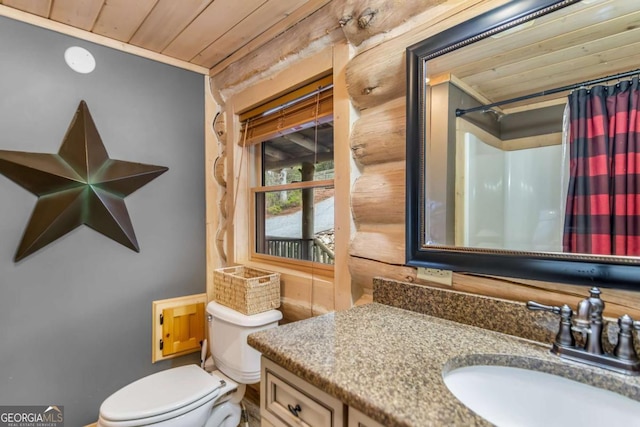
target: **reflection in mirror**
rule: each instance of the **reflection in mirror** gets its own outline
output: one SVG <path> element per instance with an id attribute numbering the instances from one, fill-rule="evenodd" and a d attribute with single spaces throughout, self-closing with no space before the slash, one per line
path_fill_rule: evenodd
<path id="1" fill-rule="evenodd" d="M 620 264 L 635 264 L 640 256 L 640 179 L 636 172 L 640 158 L 640 128 L 638 75 L 640 70 L 640 2 L 623 0 L 545 1 L 518 0 L 408 48 L 409 82 L 407 136 L 407 255 L 409 264 L 470 270 L 498 274 L 508 261 L 513 263 L 512 275 L 575 282 L 585 278 L 614 281 L 633 271 L 610 267 Z M 529 266 L 530 272 L 514 271 L 518 263 Z M 473 252 L 476 261 L 464 258 Z"/>
<path id="2" fill-rule="evenodd" d="M 562 145 L 564 105 L 509 113 L 495 109 L 467 113 L 453 120 L 453 130 L 433 129 L 429 161 L 427 194 L 425 198 L 428 223 L 426 240 L 427 244 L 528 251 L 562 251 L 562 215 L 564 203 L 563 181 L 568 177 L 568 164 L 563 157 L 567 144 Z M 448 104 L 448 110 L 431 110 L 432 122 L 446 121 L 458 111 L 460 106 L 478 104 L 468 92 L 473 92 L 471 88 L 460 89 L 461 82 L 453 83 L 448 81 L 430 86 L 432 105 Z M 445 180 L 436 179 L 436 169 L 444 166 L 450 168 L 451 179 Z M 435 149 L 441 138 L 448 151 L 440 153 Z M 447 205 L 447 198 L 451 192 L 454 196 Z"/>
<path id="3" fill-rule="evenodd" d="M 510 250 L 562 252 L 562 214 L 565 202 L 562 189 L 567 189 L 563 182 L 567 173 L 563 159 L 563 146 L 559 144 L 531 147 L 523 143 L 511 148 L 503 141 L 477 127 L 460 125 L 456 134 L 456 159 L 455 174 L 456 180 L 455 245 L 468 247 L 506 249 Z"/>

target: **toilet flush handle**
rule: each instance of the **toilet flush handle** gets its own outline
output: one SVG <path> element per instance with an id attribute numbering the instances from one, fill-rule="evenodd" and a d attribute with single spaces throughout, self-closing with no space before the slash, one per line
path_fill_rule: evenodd
<path id="1" fill-rule="evenodd" d="M 207 320 L 210 324 L 212 322 L 213 318 L 214 317 L 210 314 L 208 314 L 207 316 Z"/>

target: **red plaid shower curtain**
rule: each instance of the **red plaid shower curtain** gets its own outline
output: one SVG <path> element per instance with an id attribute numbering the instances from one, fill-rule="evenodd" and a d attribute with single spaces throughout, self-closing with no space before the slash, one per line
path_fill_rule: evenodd
<path id="1" fill-rule="evenodd" d="M 579 89 L 569 94 L 570 122 L 569 136 L 570 146 L 570 173 L 566 207 L 563 241 L 563 250 L 567 252 L 609 255 L 640 255 L 640 113 L 640 91 L 638 77 L 612 86 L 596 86 L 589 89 Z"/>

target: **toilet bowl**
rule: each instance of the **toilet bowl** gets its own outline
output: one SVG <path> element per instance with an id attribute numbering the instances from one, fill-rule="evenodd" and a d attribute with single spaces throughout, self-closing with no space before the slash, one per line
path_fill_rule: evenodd
<path id="1" fill-rule="evenodd" d="M 195 364 L 173 368 L 153 374 L 138 380 L 115 392 L 102 403 L 97 427 L 124 427 L 145 426 L 168 427 L 236 427 L 240 421 L 241 410 L 240 405 L 246 385 L 260 381 L 260 353 L 248 346 L 246 339 L 249 334 L 261 330 L 275 327 L 282 316 L 281 312 L 274 310 L 248 316 L 211 301 L 207 306 L 209 326 L 209 344 L 213 359 L 218 369 L 208 373 Z"/>

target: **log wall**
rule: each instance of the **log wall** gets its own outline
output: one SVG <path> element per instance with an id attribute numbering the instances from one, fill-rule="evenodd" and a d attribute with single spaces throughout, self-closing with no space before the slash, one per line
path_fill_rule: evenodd
<path id="1" fill-rule="evenodd" d="M 379 276 L 395 280 L 441 286 L 418 279 L 414 268 L 404 266 L 405 188 L 404 181 L 406 97 L 405 61 L 404 48 L 427 37 L 430 30 L 417 27 L 397 37 L 373 46 L 355 57 L 347 68 L 347 82 L 352 102 L 361 109 L 360 119 L 355 123 L 351 139 L 353 157 L 361 167 L 361 174 L 354 184 L 351 196 L 356 232 L 350 248 L 350 269 L 354 287 L 362 289 L 361 302 L 371 301 L 372 277 Z M 580 286 L 497 277 L 485 277 L 469 274 L 454 273 L 452 289 L 478 294 L 520 301 L 534 299 L 544 303 L 556 305 L 566 303 L 573 305 L 586 296 L 589 285 Z M 636 318 L 640 317 L 640 293 L 606 289 L 603 296 L 607 304 L 607 314 L 613 316 L 628 313 Z M 453 26 L 469 11 L 463 11 L 443 21 L 434 22 L 434 26 Z M 484 9 L 489 4 L 495 5 L 500 2 L 482 2 L 476 10 Z"/>
<path id="2" fill-rule="evenodd" d="M 507 0 L 408 0 L 391 2 L 386 0 L 334 0 L 313 15 L 253 53 L 232 64 L 212 77 L 212 85 L 223 110 L 226 99 L 258 82 L 267 81 L 285 67 L 294 67 L 297 61 L 341 40 L 347 39 L 356 53 L 346 68 L 346 85 L 351 103 L 358 109 L 359 117 L 353 125 L 349 141 L 352 154 L 360 175 L 352 185 L 350 201 L 355 230 L 348 249 L 349 266 L 353 299 L 356 304 L 371 301 L 373 277 L 379 276 L 402 281 L 422 283 L 416 276 L 416 269 L 404 266 L 405 250 L 405 127 L 406 110 L 405 49 L 411 45 L 500 5 Z M 534 299 L 547 304 L 574 303 L 586 295 L 588 286 L 581 286 L 454 273 L 452 289 L 519 301 Z M 315 306 L 312 288 L 291 281 L 283 293 L 285 317 L 294 320 L 321 313 L 328 307 Z M 605 290 L 604 298 L 607 303 L 607 314 L 616 315 L 625 312 L 640 318 L 640 292 Z M 322 291 L 331 294 L 332 283 L 323 281 Z M 337 203 L 346 202 L 342 197 Z"/>

